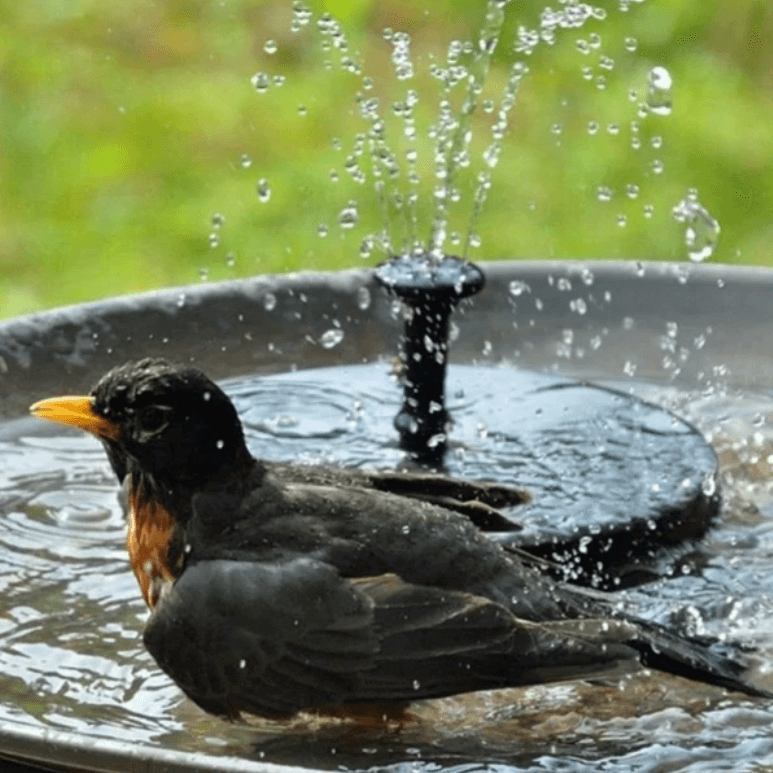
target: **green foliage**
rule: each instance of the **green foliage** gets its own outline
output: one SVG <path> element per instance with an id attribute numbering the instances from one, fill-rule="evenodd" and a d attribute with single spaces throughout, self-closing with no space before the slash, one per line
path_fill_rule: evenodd
<path id="1" fill-rule="evenodd" d="M 365 262 L 357 256 L 364 238 L 388 225 L 395 244 L 428 237 L 433 211 L 434 143 L 427 137 L 445 95 L 429 66 L 444 65 L 451 40 L 474 40 L 486 6 L 472 0 L 446 0 L 426 6 L 397 1 L 348 3 L 331 0 L 314 4 L 315 23 L 298 32 L 290 32 L 292 1 L 125 0 L 121 2 L 40 0 L 30 4 L 1 0 L 0 99 L 4 128 L 0 159 L 0 315 L 7 316 L 66 303 L 196 281 L 274 272 L 373 265 L 385 256 L 376 248 Z M 670 212 L 692 187 L 723 229 L 713 261 L 769 264 L 773 222 L 773 5 L 761 0 L 647 0 L 621 12 L 619 0 L 596 0 L 607 18 L 590 20 L 580 29 L 560 29 L 554 45 L 541 44 L 529 57 L 513 53 L 518 27 L 536 29 L 545 2 L 508 3 L 500 41 L 472 125 L 470 164 L 455 177 L 462 199 L 450 207 L 448 252 L 463 251 L 477 180 L 511 66 L 518 58 L 528 64 L 478 227 L 481 246 L 470 250 L 472 259 L 563 257 L 685 260 L 684 228 Z M 395 180 L 384 174 L 386 205 L 377 196 L 367 139 L 357 163 L 368 179 L 359 185 L 346 170 L 346 158 L 356 150 L 356 136 L 373 128 L 360 114 L 357 97 L 379 97 L 378 114 L 386 121 L 386 147 L 398 157 L 400 174 Z M 672 114 L 637 116 L 647 92 L 647 73 L 655 66 L 667 67 L 674 80 Z M 416 109 L 419 184 L 407 183 L 405 123 L 391 108 L 411 88 L 420 95 Z M 410 33 L 414 78 L 397 80 L 386 28 Z M 324 50 L 315 22 L 325 11 L 341 20 L 349 51 Z M 257 71 L 285 78 L 259 94 L 249 81 Z M 352 228 L 342 228 L 337 219 L 350 201 L 356 202 L 359 220 Z M 418 193 L 414 226 L 404 202 L 412 190 Z M 447 95 L 457 111 L 464 99 L 464 82 Z M 268 181 L 271 197 L 261 203 L 255 189 L 262 178 Z M 359 75 L 340 67 L 342 54 L 361 64 Z M 599 188 L 609 188 L 609 201 L 599 201 Z M 394 193 L 403 194 L 403 208 L 395 208 Z"/>

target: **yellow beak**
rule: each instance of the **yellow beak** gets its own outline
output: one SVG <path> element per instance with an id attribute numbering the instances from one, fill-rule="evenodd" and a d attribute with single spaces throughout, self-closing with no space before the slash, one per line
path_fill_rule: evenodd
<path id="1" fill-rule="evenodd" d="M 101 437 L 118 440 L 120 428 L 118 424 L 98 415 L 94 410 L 92 400 L 89 396 L 64 396 L 41 400 L 30 407 L 30 412 L 40 418 L 76 427 Z"/>

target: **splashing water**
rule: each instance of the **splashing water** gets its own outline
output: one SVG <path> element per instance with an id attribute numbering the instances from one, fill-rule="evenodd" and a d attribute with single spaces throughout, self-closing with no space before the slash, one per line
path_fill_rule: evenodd
<path id="1" fill-rule="evenodd" d="M 415 84 L 420 72 L 412 53 L 412 37 L 406 32 L 385 28 L 382 37 L 389 47 L 391 70 L 401 94 L 388 102 L 380 94 L 381 80 L 363 73 L 363 66 L 341 23 L 329 12 L 316 16 L 302 0 L 293 2 L 292 31 L 314 30 L 320 37 L 326 70 L 337 68 L 360 79 L 360 87 L 355 94 L 356 114 L 365 124 L 365 129 L 356 133 L 343 165 L 350 179 L 358 185 L 371 184 L 377 200 L 380 226 L 360 238 L 360 256 L 369 258 L 374 249 L 386 255 L 429 255 L 434 262 L 444 258 L 449 242 L 465 257 L 483 245 L 479 221 L 494 184 L 493 173 L 498 164 L 521 86 L 530 69 L 525 60 L 541 46 L 554 47 L 563 32 L 576 32 L 590 23 L 606 20 L 608 10 L 578 0 L 563 0 L 556 9 L 548 7 L 541 12 L 536 26 L 519 25 L 505 40 L 507 0 L 488 0 L 478 33 L 471 39 L 452 39 L 442 60 L 429 56 L 428 72 L 440 87 L 437 112 L 423 132 L 419 124 L 420 93 Z M 502 45 L 516 54 L 498 95 L 485 93 L 492 57 Z M 361 202 L 349 196 L 338 208 L 338 224 L 348 232 L 356 227 L 371 230 Z M 614 68 L 614 58 L 603 54 L 601 35 L 592 32 L 576 46 L 585 53 L 597 52 L 602 73 L 596 75 L 605 87 L 609 71 Z M 423 239 L 420 219 L 422 172 L 429 167 L 433 173 L 428 236 Z M 473 120 L 479 111 L 489 116 L 490 140 L 477 153 L 473 151 Z M 450 227 L 451 216 L 463 206 L 468 209 L 466 233 Z M 268 93 L 273 82 L 269 73 L 259 72 L 251 79 L 258 93 Z M 651 89 L 663 85 L 663 77 L 654 77 L 664 68 L 654 68 L 650 76 Z M 626 37 L 626 51 L 635 50 L 638 42 Z M 553 122 L 559 142 L 563 129 L 562 122 Z M 428 146 L 431 159 L 423 165 L 421 156 Z M 631 0 L 620 0 L 620 10 L 627 11 Z M 339 181 L 337 169 L 330 178 Z"/>
<path id="2" fill-rule="evenodd" d="M 667 116 L 671 114 L 673 108 L 672 99 L 672 89 L 673 85 L 672 78 L 668 70 L 660 65 L 651 69 L 648 76 L 648 87 L 647 104 L 651 112 L 657 115 Z"/>
<path id="3" fill-rule="evenodd" d="M 713 255 L 717 247 L 721 230 L 719 223 L 698 200 L 698 192 L 692 188 L 685 197 L 672 210 L 672 216 L 676 221 L 685 225 L 685 235 L 684 239 L 688 255 L 693 262 L 700 263 Z"/>

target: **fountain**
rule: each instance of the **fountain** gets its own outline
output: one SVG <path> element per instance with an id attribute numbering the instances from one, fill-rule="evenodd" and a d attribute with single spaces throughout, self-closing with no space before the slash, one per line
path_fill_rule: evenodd
<path id="1" fill-rule="evenodd" d="M 405 457 L 393 438 L 392 418 L 399 399 L 381 357 L 393 351 L 405 321 L 381 292 L 370 270 L 274 276 L 119 298 L 11 321 L 0 328 L 4 532 L 1 541 L 6 612 L 0 647 L 4 695 L 1 755 L 59 765 L 121 770 L 132 764 L 267 771 L 276 763 L 306 768 L 391 769 L 503 764 L 513 770 L 565 768 L 626 770 L 663 759 L 673 768 L 773 762 L 769 707 L 673 680 L 653 683 L 644 676 L 613 686 L 572 685 L 449 699 L 416 708 L 420 723 L 397 733 L 353 734 L 336 724 L 227 726 L 195 711 L 159 673 L 142 649 L 138 635 L 144 611 L 125 563 L 120 509 L 101 451 L 84 438 L 55 433 L 25 416 L 26 405 L 41 396 L 85 389 L 113 363 L 150 354 L 187 358 L 225 382 L 245 418 L 251 446 L 258 455 L 393 467 Z M 700 633 L 745 639 L 770 652 L 769 536 L 765 521 L 771 436 L 765 424 L 773 375 L 767 361 L 769 273 L 723 267 L 552 262 L 485 264 L 486 286 L 464 310 L 445 387 L 454 422 L 444 463 L 449 474 L 521 481 L 514 472 L 523 468 L 524 412 L 539 425 L 543 399 L 560 415 L 572 410 L 577 379 L 613 388 L 582 393 L 600 457 L 611 457 L 617 449 L 604 444 L 610 425 L 607 400 L 640 407 L 640 425 L 624 427 L 625 410 L 613 418 L 613 441 L 626 429 L 643 448 L 642 463 L 654 455 L 645 443 L 670 435 L 685 456 L 701 456 L 704 445 L 687 423 L 630 398 L 630 394 L 677 411 L 709 436 L 722 460 L 723 484 L 732 504 L 707 546 L 678 556 L 678 577 L 620 595 L 621 604 L 637 606 L 641 614 Z M 530 527 L 528 509 L 513 514 L 524 528 L 504 535 L 532 549 L 553 528 L 555 541 L 580 558 L 573 570 L 588 574 L 582 558 L 602 526 L 571 534 L 581 520 L 570 505 L 574 497 L 587 509 L 580 480 L 573 480 L 566 498 Z M 673 480 L 696 504 L 696 536 L 715 512 L 717 483 L 712 474 L 690 480 L 676 467 Z M 662 471 L 639 469 L 648 497 L 659 498 Z M 489 399 L 495 379 L 516 386 L 494 405 Z M 648 560 L 634 567 L 614 567 L 628 576 L 662 569 Z M 545 452 L 532 463 L 543 470 L 567 465 Z M 715 460 L 712 452 L 697 459 L 711 474 Z M 617 514 L 626 519 L 632 501 L 624 500 Z"/>

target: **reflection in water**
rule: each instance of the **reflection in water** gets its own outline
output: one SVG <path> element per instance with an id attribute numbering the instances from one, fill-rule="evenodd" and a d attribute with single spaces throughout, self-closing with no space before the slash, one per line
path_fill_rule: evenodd
<path id="1" fill-rule="evenodd" d="M 0 620 L 0 720 L 116 740 L 327 769 L 431 770 L 435 768 L 533 770 L 596 770 L 603 759 L 604 770 L 715 770 L 716 766 L 773 765 L 773 740 L 768 733 L 773 713 L 767 704 L 660 674 L 594 684 L 583 683 L 475 694 L 416 704 L 413 723 L 368 731 L 329 720 L 301 718 L 287 725 L 256 720 L 233 726 L 204 714 L 186 700 L 153 663 L 140 642 L 146 611 L 128 564 L 117 487 L 100 446 L 91 438 L 27 420 L 5 424 L 0 435 L 0 586 L 2 593 Z M 721 458 L 726 506 L 723 521 L 688 565 L 693 572 L 625 593 L 622 597 L 648 617 L 699 633 L 742 640 L 773 655 L 773 528 L 770 466 L 773 462 L 773 434 L 764 423 L 773 406 L 768 400 L 703 398 L 648 387 L 647 398 L 680 407 L 711 439 Z M 394 388 L 381 368 L 364 369 L 362 384 L 351 378 L 295 374 L 291 391 L 281 378 L 238 380 L 226 385 L 244 418 L 252 452 L 266 457 L 392 468 L 401 460 L 392 426 Z M 531 474 L 516 407 L 500 398 L 497 412 L 487 417 L 485 384 L 493 379 L 480 369 L 451 369 L 448 392 L 456 420 L 449 465 L 452 474 L 508 480 Z M 590 496 L 577 480 L 569 484 L 565 502 Z M 561 461 L 544 448 L 538 464 L 561 472 Z M 497 370 L 497 388 L 505 389 L 513 371 Z M 602 422 L 595 429 L 601 438 L 611 428 Z M 770 688 L 773 678 L 762 673 L 759 680 Z"/>

